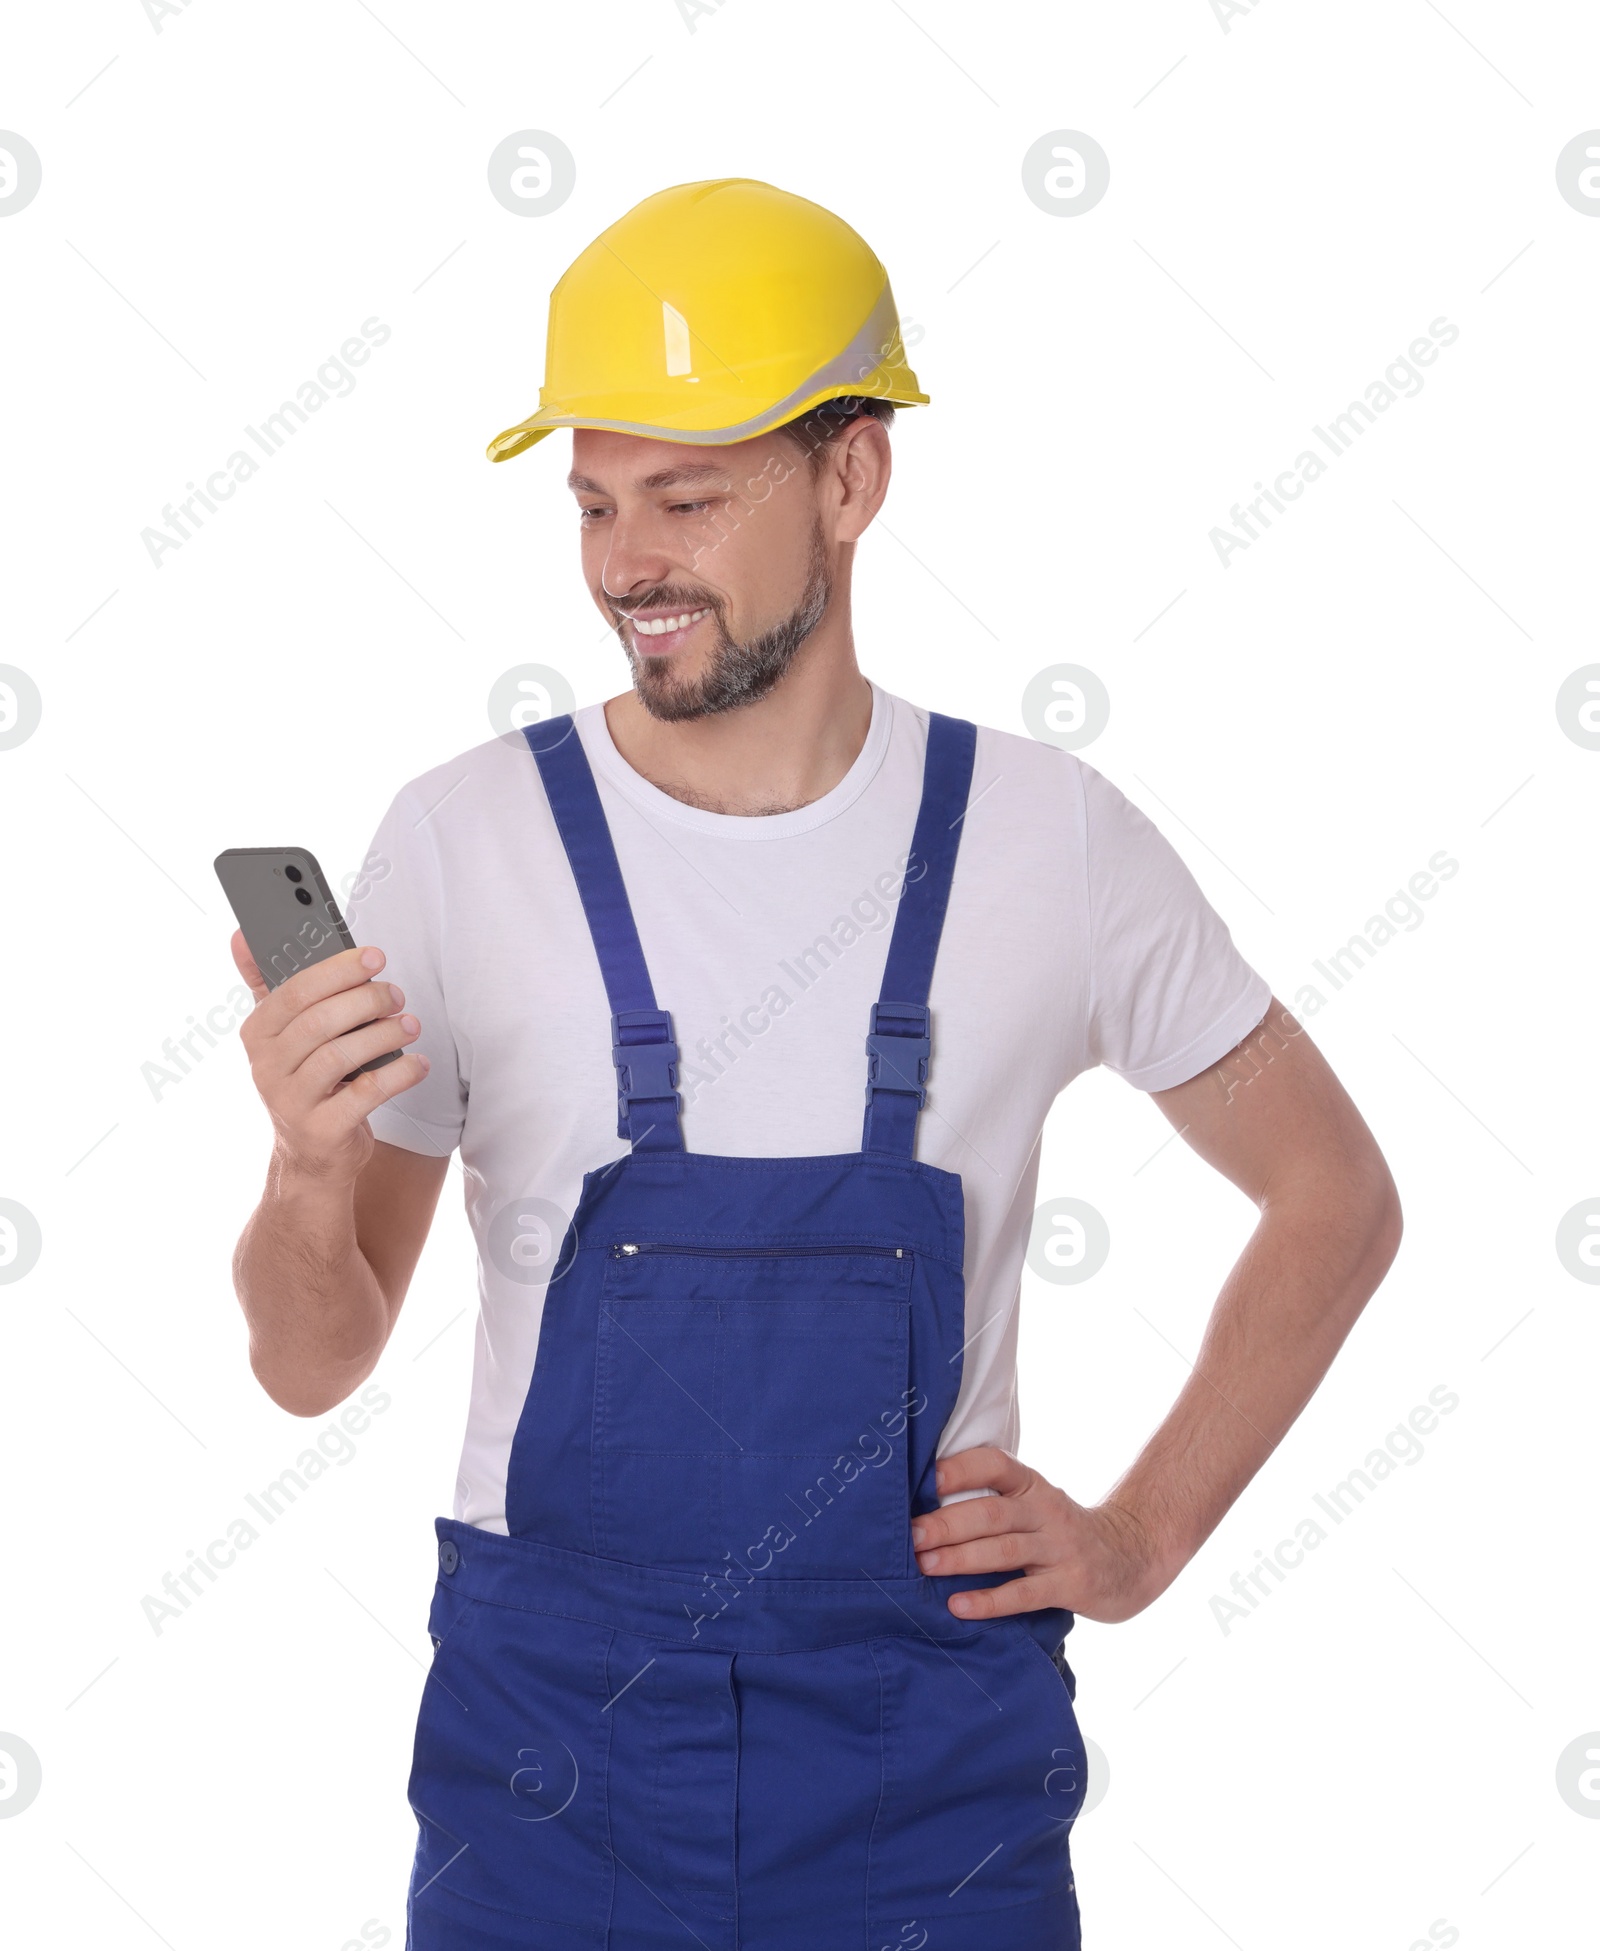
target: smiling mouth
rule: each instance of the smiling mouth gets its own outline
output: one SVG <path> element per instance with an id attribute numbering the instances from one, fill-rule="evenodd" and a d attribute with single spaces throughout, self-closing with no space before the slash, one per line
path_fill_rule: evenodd
<path id="1" fill-rule="evenodd" d="M 709 606 L 673 616 L 629 617 L 636 634 L 648 637 L 677 634 L 688 629 L 710 614 Z"/>

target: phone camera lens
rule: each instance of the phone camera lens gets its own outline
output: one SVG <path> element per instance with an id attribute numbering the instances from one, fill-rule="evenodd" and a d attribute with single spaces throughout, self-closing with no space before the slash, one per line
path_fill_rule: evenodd
<path id="1" fill-rule="evenodd" d="M 312 901 L 312 896 L 309 891 L 302 887 L 295 890 L 297 902 L 306 905 L 311 905 Z"/>
<path id="2" fill-rule="evenodd" d="M 293 865 L 285 865 L 284 872 L 287 878 L 294 883 L 300 883 L 303 878 L 301 871 Z"/>

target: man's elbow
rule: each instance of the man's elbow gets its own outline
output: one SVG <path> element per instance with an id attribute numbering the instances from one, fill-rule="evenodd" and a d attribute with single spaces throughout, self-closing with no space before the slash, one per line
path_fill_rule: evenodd
<path id="1" fill-rule="evenodd" d="M 1374 1174 L 1363 1185 L 1354 1201 L 1353 1230 L 1358 1241 L 1360 1257 L 1374 1287 L 1383 1279 L 1397 1256 L 1403 1235 L 1403 1213 L 1398 1189 L 1386 1164 L 1379 1158 Z"/>
<path id="2" fill-rule="evenodd" d="M 372 1371 L 376 1361 L 368 1361 L 360 1372 L 343 1375 L 311 1373 L 302 1368 L 286 1372 L 252 1352 L 251 1368 L 256 1380 L 275 1406 L 296 1417 L 309 1420 L 326 1416 L 348 1399 Z"/>

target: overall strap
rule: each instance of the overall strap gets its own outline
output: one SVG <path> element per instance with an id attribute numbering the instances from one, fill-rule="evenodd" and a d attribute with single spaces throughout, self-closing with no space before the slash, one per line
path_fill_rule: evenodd
<path id="1" fill-rule="evenodd" d="M 878 1002 L 873 1006 L 866 1046 L 869 1059 L 862 1151 L 913 1158 L 918 1114 L 925 1100 L 931 1050 L 931 1025 L 927 1001 L 967 805 L 976 745 L 976 726 L 970 722 L 930 712 L 922 796 Z"/>
<path id="2" fill-rule="evenodd" d="M 676 1076 L 679 1051 L 673 1039 L 670 1014 L 658 1008 L 613 843 L 590 766 L 570 713 L 521 727 L 539 770 L 588 922 L 611 1009 L 613 1057 L 618 1076 L 618 1136 L 628 1138 L 636 1150 L 684 1150 Z"/>

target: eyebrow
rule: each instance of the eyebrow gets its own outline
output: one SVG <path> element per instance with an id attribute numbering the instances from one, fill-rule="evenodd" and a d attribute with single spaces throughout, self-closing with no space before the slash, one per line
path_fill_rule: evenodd
<path id="1" fill-rule="evenodd" d="M 643 478 L 635 484 L 642 491 L 654 491 L 692 482 L 728 481 L 727 470 L 710 464 L 685 464 L 656 472 Z M 608 492 L 602 485 L 583 475 L 573 472 L 566 478 L 569 490 L 603 495 Z"/>

